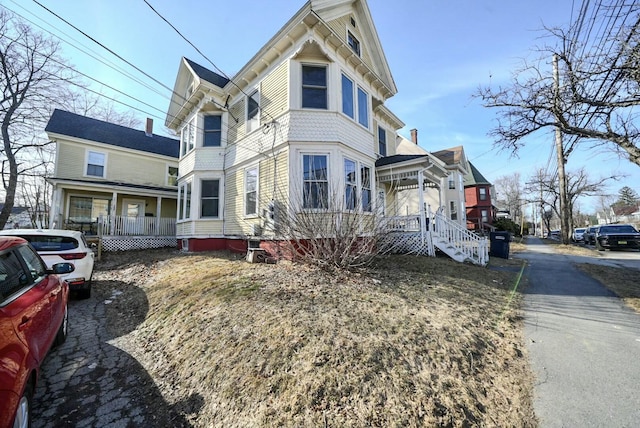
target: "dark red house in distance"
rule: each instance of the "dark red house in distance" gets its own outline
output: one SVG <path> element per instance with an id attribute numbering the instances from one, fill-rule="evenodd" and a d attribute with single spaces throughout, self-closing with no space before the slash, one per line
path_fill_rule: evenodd
<path id="1" fill-rule="evenodd" d="M 492 185 L 487 180 L 476 168 L 470 161 L 469 163 L 469 172 L 464 178 L 464 186 L 466 210 L 467 229 L 475 231 L 479 233 L 487 233 L 493 229 L 492 223 L 495 217 L 491 196 L 491 191 Z"/>

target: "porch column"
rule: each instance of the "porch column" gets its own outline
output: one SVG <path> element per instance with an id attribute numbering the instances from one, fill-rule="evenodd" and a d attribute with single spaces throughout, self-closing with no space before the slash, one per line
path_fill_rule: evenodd
<path id="1" fill-rule="evenodd" d="M 53 193 L 53 202 L 50 208 L 49 219 L 49 223 L 48 227 L 51 228 L 64 229 L 63 213 L 62 189 L 56 184 Z"/>
<path id="2" fill-rule="evenodd" d="M 157 235 L 161 235 L 160 225 L 161 223 L 161 215 L 162 197 L 158 195 L 157 200 L 156 214 L 155 225 L 155 234 Z"/>
<path id="3" fill-rule="evenodd" d="M 116 234 L 116 227 L 115 229 L 116 223 L 117 207 L 118 197 L 118 193 L 114 191 L 112 194 L 112 202 L 110 212 L 110 230 L 111 234 Z"/>
<path id="4" fill-rule="evenodd" d="M 422 169 L 418 171 L 418 186 L 419 214 L 419 218 L 421 234 L 421 239 L 423 243 L 425 240 L 426 223 L 424 201 L 424 182 L 423 171 Z"/>

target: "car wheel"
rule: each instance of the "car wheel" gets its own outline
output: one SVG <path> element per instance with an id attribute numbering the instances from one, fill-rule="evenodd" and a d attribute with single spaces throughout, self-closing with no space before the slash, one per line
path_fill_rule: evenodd
<path id="1" fill-rule="evenodd" d="M 28 384 L 25 389 L 24 393 L 20 399 L 16 412 L 14 421 L 13 428 L 29 428 L 31 425 L 31 416 L 32 398 L 33 392 L 31 384 Z"/>
<path id="2" fill-rule="evenodd" d="M 598 251 L 605 251 L 605 248 L 601 246 L 601 245 L 597 239 L 595 241 L 595 246 Z"/>
<path id="3" fill-rule="evenodd" d="M 54 346 L 59 346 L 63 344 L 66 340 L 68 332 L 68 308 L 65 304 L 65 308 L 63 320 L 61 325 L 58 331 L 55 339 Z"/>

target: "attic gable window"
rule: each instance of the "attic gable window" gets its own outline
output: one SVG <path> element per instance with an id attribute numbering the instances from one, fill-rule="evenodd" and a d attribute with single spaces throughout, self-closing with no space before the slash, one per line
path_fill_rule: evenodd
<path id="1" fill-rule="evenodd" d="M 359 56 L 361 56 L 360 42 L 358 40 L 352 33 L 348 31 L 347 37 L 348 45 L 350 46 L 354 53 L 355 53 Z"/>
<path id="2" fill-rule="evenodd" d="M 327 68 L 324 66 L 320 66 L 302 65 L 302 107 L 304 108 L 327 109 Z"/>

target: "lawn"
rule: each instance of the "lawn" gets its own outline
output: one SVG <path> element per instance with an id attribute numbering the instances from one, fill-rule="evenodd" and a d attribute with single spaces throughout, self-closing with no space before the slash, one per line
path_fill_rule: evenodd
<path id="1" fill-rule="evenodd" d="M 373 426 L 536 426 L 532 403 L 533 381 L 521 332 L 520 297 L 514 290 L 520 262 L 495 260 L 497 270 L 457 263 L 445 258 L 395 256 L 382 258 L 365 271 L 331 273 L 287 262 L 275 264 L 250 264 L 232 253 L 183 254 L 173 250 L 106 255 L 95 274 L 96 287 L 116 287 L 120 293 L 106 309 L 114 344 L 134 356 L 152 376 L 167 402 L 195 426 L 315 426 L 350 427 Z M 200 398 L 198 406 L 180 405 L 195 396 Z"/>

